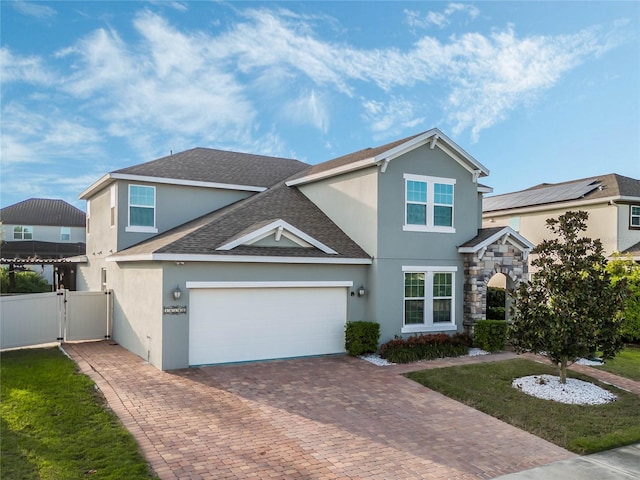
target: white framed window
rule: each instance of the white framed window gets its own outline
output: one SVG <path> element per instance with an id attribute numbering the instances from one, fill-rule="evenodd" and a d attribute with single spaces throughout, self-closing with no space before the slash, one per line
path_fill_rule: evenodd
<path id="1" fill-rule="evenodd" d="M 71 231 L 70 227 L 61 227 L 60 234 L 60 240 L 63 241 L 69 241 L 70 239 L 70 235 Z"/>
<path id="2" fill-rule="evenodd" d="M 407 231 L 430 232 L 455 233 L 454 222 L 454 192 L 456 180 L 444 178 L 409 174 L 404 174 L 405 186 L 405 219 L 403 230 Z"/>
<path id="3" fill-rule="evenodd" d="M 632 205 L 630 207 L 630 216 L 629 227 L 633 229 L 637 229 L 636 228 L 640 229 L 640 206 Z"/>
<path id="4" fill-rule="evenodd" d="M 408 266 L 402 268 L 404 281 L 403 333 L 451 331 L 457 329 L 455 322 L 455 275 L 458 267 L 438 267 Z"/>
<path id="5" fill-rule="evenodd" d="M 33 240 L 33 226 L 14 226 L 13 231 L 13 240 Z"/>
<path id="6" fill-rule="evenodd" d="M 129 185 L 128 208 L 128 225 L 125 230 L 131 232 L 157 233 L 156 223 L 155 200 L 156 190 L 154 186 L 150 186 L 134 185 Z"/>

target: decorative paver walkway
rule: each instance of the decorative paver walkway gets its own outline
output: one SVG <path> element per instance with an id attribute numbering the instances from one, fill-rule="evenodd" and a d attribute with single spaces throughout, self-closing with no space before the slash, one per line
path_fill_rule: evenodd
<path id="1" fill-rule="evenodd" d="M 208 479 L 487 479 L 574 457 L 570 452 L 437 393 L 399 375 L 400 367 L 379 367 L 355 358 L 336 356 L 208 367 L 162 372 L 119 346 L 104 342 L 65 345 L 64 349 L 96 383 L 112 408 L 139 443 L 146 458 L 161 479 L 201 480 Z M 483 359 L 463 358 L 459 362 L 494 361 L 499 355 Z"/>

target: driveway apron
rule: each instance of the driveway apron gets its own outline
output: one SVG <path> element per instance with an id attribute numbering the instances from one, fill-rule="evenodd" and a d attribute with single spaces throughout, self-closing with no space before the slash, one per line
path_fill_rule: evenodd
<path id="1" fill-rule="evenodd" d="M 95 382 L 125 426 L 134 436 L 157 475 L 162 479 L 439 479 L 487 479 L 574 457 L 570 452 L 428 389 L 388 369 L 345 355 L 206 367 L 162 372 L 121 347 L 108 342 L 65 344 L 64 349 Z"/>

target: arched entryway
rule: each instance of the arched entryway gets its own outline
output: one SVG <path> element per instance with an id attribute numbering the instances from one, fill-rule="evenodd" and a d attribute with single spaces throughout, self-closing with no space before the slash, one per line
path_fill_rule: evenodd
<path id="1" fill-rule="evenodd" d="M 478 320 L 486 319 L 487 290 L 490 280 L 499 274 L 504 276 L 504 285 L 507 291 L 513 291 L 521 281 L 527 279 L 528 272 L 527 257 L 534 245 L 509 227 L 495 227 L 479 230 L 478 235 L 468 242 L 459 247 L 458 251 L 465 255 L 464 288 L 464 327 L 467 332 L 473 333 L 475 324 Z"/>

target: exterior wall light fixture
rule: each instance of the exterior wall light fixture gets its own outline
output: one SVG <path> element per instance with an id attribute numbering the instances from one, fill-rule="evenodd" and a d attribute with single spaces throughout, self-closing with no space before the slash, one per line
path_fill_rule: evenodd
<path id="1" fill-rule="evenodd" d="M 175 289 L 172 292 L 173 297 L 176 301 L 180 299 L 182 293 L 178 285 L 177 285 Z"/>
<path id="2" fill-rule="evenodd" d="M 361 285 L 358 290 L 357 293 L 359 297 L 360 297 L 364 296 L 366 292 L 364 286 Z"/>

